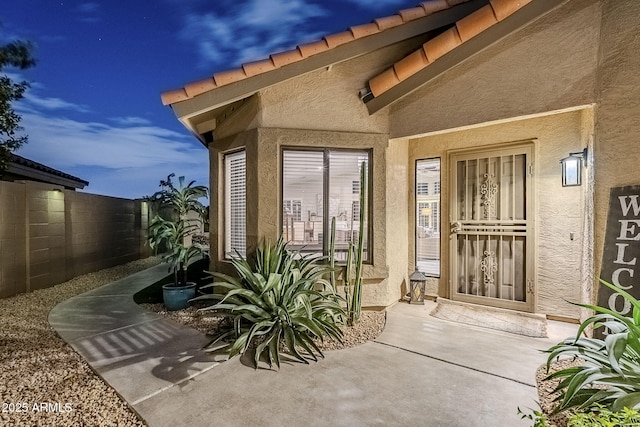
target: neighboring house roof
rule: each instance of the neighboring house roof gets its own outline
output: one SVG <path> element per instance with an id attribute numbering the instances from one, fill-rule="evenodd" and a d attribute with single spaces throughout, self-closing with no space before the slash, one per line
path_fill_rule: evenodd
<path id="1" fill-rule="evenodd" d="M 10 159 L 8 164 L 8 168 L 2 177 L 3 180 L 15 181 L 16 180 L 28 180 L 58 185 L 63 186 L 68 189 L 82 189 L 90 183 L 79 178 L 58 170 L 15 154 L 10 154 Z"/>

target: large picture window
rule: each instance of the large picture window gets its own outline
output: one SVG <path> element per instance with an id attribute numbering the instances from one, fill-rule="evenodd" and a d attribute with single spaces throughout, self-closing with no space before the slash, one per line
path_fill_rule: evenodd
<path id="1" fill-rule="evenodd" d="M 359 202 L 360 168 L 364 162 L 367 166 L 367 181 L 370 176 L 370 151 L 366 150 L 351 151 L 341 150 L 310 150 L 284 149 L 283 154 L 282 181 L 282 230 L 284 239 L 289 242 L 288 247 L 306 253 L 328 254 L 331 218 L 336 218 L 335 256 L 338 261 L 345 261 L 349 241 L 357 242 L 360 222 L 359 217 L 361 207 Z M 370 210 L 365 209 L 366 217 L 364 223 L 364 260 L 370 260 L 369 234 Z M 367 199 L 368 205 L 371 185 L 367 185 L 368 192 Z M 297 201 L 300 205 L 294 205 L 292 201 Z"/>
<path id="2" fill-rule="evenodd" d="M 225 215 L 225 233 L 224 237 L 225 247 L 225 258 L 229 259 L 237 255 L 236 252 L 244 256 L 246 255 L 246 155 L 245 150 L 225 155 L 224 160 L 224 170 L 225 174 L 224 189 L 225 201 L 224 199 Z"/>
<path id="3" fill-rule="evenodd" d="M 416 203 L 416 268 L 427 276 L 440 277 L 440 202 L 440 158 L 435 159 L 417 160 L 416 165 L 415 199 Z M 429 187 L 435 190 L 429 193 Z"/>

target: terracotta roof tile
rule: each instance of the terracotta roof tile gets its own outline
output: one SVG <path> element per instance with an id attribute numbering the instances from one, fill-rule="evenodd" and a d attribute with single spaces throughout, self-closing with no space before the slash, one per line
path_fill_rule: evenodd
<path id="1" fill-rule="evenodd" d="M 425 43 L 423 47 L 426 53 L 429 62 L 433 62 L 462 43 L 458 31 L 456 27 L 452 27 Z"/>
<path id="2" fill-rule="evenodd" d="M 390 68 L 382 73 L 376 76 L 369 81 L 369 85 L 373 95 L 377 96 L 394 86 L 400 81 L 397 76 L 393 68 Z"/>
<path id="3" fill-rule="evenodd" d="M 380 32 L 380 30 L 375 22 L 370 23 L 356 26 L 349 27 L 353 34 L 354 38 L 358 39 L 364 37 Z"/>
<path id="4" fill-rule="evenodd" d="M 346 31 L 338 33 L 327 35 L 318 41 L 299 45 L 296 49 L 272 54 L 267 59 L 246 63 L 239 68 L 221 72 L 214 74 L 213 79 L 208 79 L 188 84 L 183 88 L 164 92 L 161 96 L 165 105 L 191 98 L 207 91 L 251 77 L 301 60 L 308 57 L 350 42 L 403 24 L 450 7 L 471 0 L 425 0 L 416 7 L 402 10 L 394 15 L 378 18 L 370 23 L 351 27 Z M 511 13 L 508 2 L 525 3 L 531 0 L 493 0 L 504 14 Z M 408 58 L 406 64 L 400 64 L 398 68 L 403 76 L 412 67 L 406 68 L 405 65 L 415 64 Z M 418 55 L 412 59 L 420 59 Z"/>
<path id="5" fill-rule="evenodd" d="M 270 55 L 270 57 L 276 67 L 281 67 L 303 59 L 302 53 L 296 48 L 292 50 L 282 52 Z"/>
<path id="6" fill-rule="evenodd" d="M 441 10 L 447 9 L 449 6 L 446 0 L 431 0 L 425 1 L 420 3 L 420 5 L 424 10 L 427 15 L 437 12 Z"/>
<path id="7" fill-rule="evenodd" d="M 420 7 L 415 7 L 413 8 L 400 10 L 398 13 L 402 18 L 404 22 L 408 22 L 426 16 L 426 13 L 424 8 Z"/>
<path id="8" fill-rule="evenodd" d="M 375 19 L 374 21 L 377 25 L 380 31 L 386 30 L 386 29 L 401 25 L 404 23 L 400 15 L 396 14 L 397 15 L 393 15 L 385 17 Z"/>
<path id="9" fill-rule="evenodd" d="M 466 41 L 477 35 L 486 29 L 498 22 L 495 16 L 491 5 L 486 5 L 457 22 L 456 26 L 462 42 Z"/>
<path id="10" fill-rule="evenodd" d="M 329 47 L 331 49 L 335 47 L 354 40 L 354 37 L 352 31 L 344 31 L 344 32 L 332 34 L 325 36 L 324 39 Z"/>
<path id="11" fill-rule="evenodd" d="M 187 94 L 184 88 L 181 88 L 173 90 L 165 91 L 161 93 L 161 98 L 163 105 L 168 105 L 176 103 L 191 98 Z"/>
<path id="12" fill-rule="evenodd" d="M 493 9 L 495 15 L 498 21 L 501 21 L 522 7 L 530 2 L 532 0 L 491 0 L 490 3 Z"/>
<path id="13" fill-rule="evenodd" d="M 490 3 L 456 22 L 456 26 L 449 29 L 425 43 L 422 48 L 414 52 L 397 62 L 394 66 L 368 81 L 373 95 L 377 96 L 426 67 L 433 62 L 450 51 L 498 22 L 503 20 L 533 0 L 490 0 Z M 447 8 L 469 0 L 432 0 L 421 3 L 425 11 L 438 9 L 446 1 Z M 415 8 L 399 12 L 404 19 L 415 19 L 419 13 Z"/>
<path id="14" fill-rule="evenodd" d="M 248 77 L 270 71 L 276 68 L 272 60 L 269 58 L 267 59 L 261 60 L 242 64 L 242 67 L 245 73 Z"/>
<path id="15" fill-rule="evenodd" d="M 237 68 L 239 69 L 234 69 L 226 71 L 220 72 L 214 74 L 214 78 L 217 85 L 220 86 L 226 85 L 237 81 L 245 79 L 247 76 L 242 68 Z"/>
<path id="16" fill-rule="evenodd" d="M 400 81 L 404 80 L 416 73 L 425 67 L 429 64 L 425 53 L 423 49 L 420 49 L 407 56 L 395 64 L 394 67 L 396 74 Z"/>
<path id="17" fill-rule="evenodd" d="M 210 76 L 210 78 L 190 83 L 184 86 L 184 90 L 189 98 L 196 96 L 200 94 L 208 91 L 217 87 L 215 81 Z"/>
<path id="18" fill-rule="evenodd" d="M 323 39 L 318 41 L 317 41 L 300 45 L 298 45 L 298 48 L 303 57 L 305 58 L 321 52 L 325 51 L 329 49 L 327 42 Z"/>

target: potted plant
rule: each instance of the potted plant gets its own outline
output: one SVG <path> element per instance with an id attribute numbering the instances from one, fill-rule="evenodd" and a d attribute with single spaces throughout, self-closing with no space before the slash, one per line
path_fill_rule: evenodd
<path id="1" fill-rule="evenodd" d="M 203 255 L 204 249 L 200 244 L 192 244 L 191 239 L 195 232 L 200 228 L 206 209 L 199 199 L 208 195 L 208 190 L 206 186 L 195 186 L 193 181 L 186 185 L 184 176 L 179 177 L 179 185 L 175 188 L 171 179 L 176 175 L 170 174 L 165 181 L 161 180 L 160 185 L 162 189 L 150 197 L 150 201 L 155 205 L 157 212 L 151 222 L 149 229 L 148 243 L 154 251 L 164 250 L 163 260 L 169 264 L 169 271 L 173 273 L 174 282 L 163 285 L 163 301 L 168 310 L 179 310 L 188 306 L 188 301 L 195 297 L 196 283 L 187 281 L 187 268 L 190 262 Z M 196 212 L 197 218 L 187 218 L 189 212 Z"/>

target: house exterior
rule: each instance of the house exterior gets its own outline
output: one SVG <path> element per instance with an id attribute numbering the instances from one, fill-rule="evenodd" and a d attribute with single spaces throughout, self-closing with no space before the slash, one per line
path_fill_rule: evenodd
<path id="1" fill-rule="evenodd" d="M 79 178 L 34 161 L 18 155 L 11 153 L 10 154 L 7 170 L 0 176 L 3 181 L 32 181 L 62 186 L 66 189 L 71 190 L 84 189 L 90 182 Z"/>
<path id="2" fill-rule="evenodd" d="M 336 249 L 339 253 L 358 228 L 358 167 L 364 162 L 368 171 L 369 196 L 366 232 L 364 306 L 386 307 L 401 299 L 407 291 L 410 275 L 417 267 L 428 276 L 427 293 L 449 301 L 575 322 L 585 314 L 566 301 L 595 302 L 611 188 L 640 183 L 640 65 L 638 28 L 640 3 L 636 0 L 431 0 L 382 18 L 237 68 L 162 94 L 164 105 L 170 105 L 179 120 L 210 149 L 212 207 L 210 222 L 212 269 L 227 270 L 232 251 L 250 252 L 261 238 L 277 239 L 282 233 L 292 245 L 306 252 L 327 253 L 329 221 L 336 217 Z M 578 152 L 584 166 L 572 171 L 583 179 L 581 185 L 563 187 L 561 159 Z M 633 264 L 621 279 L 628 288 L 640 274 Z M 626 231 L 632 245 L 639 245 L 632 225 Z"/>

